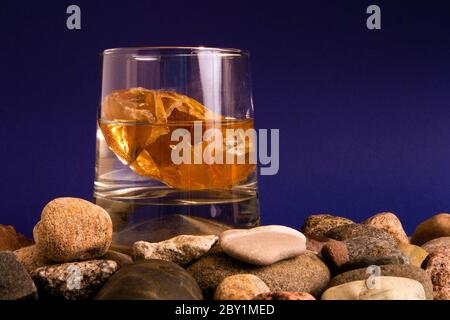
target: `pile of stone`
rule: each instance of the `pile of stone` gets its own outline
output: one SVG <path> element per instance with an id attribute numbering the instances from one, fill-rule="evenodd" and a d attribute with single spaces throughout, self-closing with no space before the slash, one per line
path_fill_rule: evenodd
<path id="1" fill-rule="evenodd" d="M 112 224 L 109 215 L 102 208 L 80 199 L 70 198 L 58 198 L 47 204 L 33 232 L 35 244 L 15 232 L 13 228 L 0 226 L 0 299 L 59 299 L 72 300 L 89 299 L 108 300 L 112 299 L 229 300 L 404 300 L 450 300 L 450 214 L 438 214 L 419 224 L 410 240 L 404 231 L 399 219 L 392 213 L 380 213 L 358 224 L 345 218 L 322 214 L 309 216 L 299 231 L 283 226 L 264 226 L 246 230 L 232 229 L 225 225 L 219 230 L 215 221 L 216 234 L 196 235 L 180 235 L 161 242 L 135 241 L 128 254 L 111 250 L 112 236 Z"/>

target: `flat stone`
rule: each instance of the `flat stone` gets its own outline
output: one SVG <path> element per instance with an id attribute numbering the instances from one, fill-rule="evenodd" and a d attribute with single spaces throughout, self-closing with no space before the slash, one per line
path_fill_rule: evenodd
<path id="1" fill-rule="evenodd" d="M 267 293 L 263 293 L 258 295 L 251 300 L 316 300 L 313 296 L 306 292 L 271 292 Z"/>
<path id="2" fill-rule="evenodd" d="M 324 236 L 337 240 L 342 241 L 358 237 L 364 236 L 378 239 L 383 240 L 390 242 L 393 247 L 398 243 L 392 238 L 392 236 L 384 230 L 369 225 L 359 224 L 347 224 L 332 229 L 327 232 Z"/>
<path id="3" fill-rule="evenodd" d="M 306 251 L 305 253 L 293 258 L 283 260 L 268 266 L 258 266 L 244 263 L 234 259 L 223 253 L 210 254 L 203 257 L 188 266 L 187 270 L 194 278 L 198 282 L 206 297 L 212 297 L 215 290 L 219 283 L 228 276 L 239 274 L 252 274 L 257 276 L 267 284 L 271 291 L 308 292 L 314 296 L 319 296 L 328 283 L 330 278 L 330 273 L 328 268 L 316 254 Z"/>
<path id="4" fill-rule="evenodd" d="M 15 251 L 14 252 L 19 262 L 23 263 L 22 264 L 30 274 L 38 268 L 54 264 L 53 262 L 42 255 L 38 250 L 35 245 L 30 245 L 32 246 L 25 247 Z"/>
<path id="5" fill-rule="evenodd" d="M 6 251 L 2 251 L 0 254 L 0 300 L 37 300 L 37 290 L 30 276 L 24 266 L 18 261 L 16 256 L 12 252 Z"/>
<path id="6" fill-rule="evenodd" d="M 111 260 L 90 260 L 92 261 L 75 262 L 60 264 L 39 268 L 32 273 L 32 277 L 38 289 L 40 298 L 71 300 L 85 300 L 94 298 L 98 292 L 106 282 L 111 275 L 115 273 L 118 268 L 117 263 Z"/>
<path id="7" fill-rule="evenodd" d="M 349 282 L 327 289 L 322 295 L 321 300 L 426 300 L 426 297 L 424 289 L 421 283 L 415 280 L 401 277 L 382 276 L 377 278 L 378 285 L 374 287 L 369 286 L 365 280 L 360 280 Z"/>
<path id="8" fill-rule="evenodd" d="M 421 247 L 410 244 L 403 243 L 399 243 L 398 245 L 398 249 L 406 256 L 407 256 L 409 260 L 411 265 L 413 265 L 417 267 L 421 267 L 422 264 L 425 259 L 428 255 L 428 252 L 422 248 Z"/>
<path id="9" fill-rule="evenodd" d="M 202 293 L 198 285 L 189 273 L 175 263 L 162 260 L 143 260 L 123 267 L 111 277 L 96 297 L 97 300 L 203 300 Z"/>
<path id="10" fill-rule="evenodd" d="M 0 224 L 0 251 L 14 251 L 19 249 L 33 244 L 33 241 L 27 238 L 23 234 L 17 233 L 14 227 L 9 225 L 8 226 Z"/>
<path id="11" fill-rule="evenodd" d="M 41 219 L 35 227 L 33 232 L 37 247 L 40 253 L 46 258 L 56 262 L 67 262 L 95 258 L 103 256 L 111 245 L 112 237 L 112 223 L 109 214 L 102 208 L 82 199 L 72 198 L 58 198 L 48 203 L 44 208 L 41 215 Z"/>
<path id="12" fill-rule="evenodd" d="M 380 271 L 380 276 L 385 276 L 400 277 L 407 278 L 419 281 L 424 288 L 427 300 L 433 300 L 433 286 L 429 275 L 425 271 L 420 268 L 410 265 L 379 265 Z M 360 280 L 365 280 L 372 276 L 369 272 L 367 268 L 362 268 L 345 272 L 336 276 L 329 282 L 328 287 L 333 287 L 349 282 Z"/>
<path id="13" fill-rule="evenodd" d="M 251 274 L 240 274 L 227 277 L 219 284 L 215 291 L 214 300 L 250 300 L 259 294 L 269 292 L 270 290 L 266 284 L 262 280 L 256 276 Z"/>
<path id="14" fill-rule="evenodd" d="M 326 232 L 336 227 L 343 225 L 349 224 L 353 224 L 354 222 L 346 218 L 331 215 L 327 214 L 315 214 L 317 215 L 312 215 L 306 218 L 305 222 L 301 229 L 302 232 L 306 234 L 318 236 L 324 236 Z"/>
<path id="15" fill-rule="evenodd" d="M 231 229 L 231 226 L 214 220 L 190 216 L 176 214 L 157 218 L 133 225 L 127 228 L 114 233 L 113 238 L 113 249 L 128 254 L 132 254 L 132 247 L 135 242 L 140 241 L 144 241 L 152 243 L 158 242 L 173 238 L 179 235 L 219 235 L 226 230 Z"/>
<path id="16" fill-rule="evenodd" d="M 218 240 L 218 236 L 212 235 L 199 236 L 187 235 L 181 235 L 171 239 L 156 243 L 152 243 L 141 241 L 136 242 L 133 246 L 133 256 L 135 260 L 139 260 L 146 259 L 144 260 L 157 259 L 169 261 L 182 265 L 186 264 L 199 258 L 210 251 L 213 246 Z"/>
<path id="17" fill-rule="evenodd" d="M 450 246 L 449 248 L 431 253 L 425 262 L 425 271 L 430 275 L 433 285 L 433 294 L 435 300 L 450 300 Z"/>
<path id="18" fill-rule="evenodd" d="M 398 243 L 402 243 L 409 244 L 409 240 L 404 230 L 401 222 L 398 217 L 394 214 L 390 212 L 383 212 L 375 215 L 369 218 L 363 222 L 363 224 L 370 225 L 377 228 L 382 229 L 389 233 Z"/>
<path id="19" fill-rule="evenodd" d="M 235 259 L 251 264 L 265 266 L 269 265 L 282 260 L 300 255 L 306 251 L 306 239 L 304 235 L 298 231 L 288 227 L 272 225 L 274 226 L 264 226 L 246 230 L 242 229 L 234 229 L 223 232 L 220 236 L 220 244 L 224 252 Z"/>
<path id="20" fill-rule="evenodd" d="M 422 245 L 422 248 L 428 252 L 429 254 L 449 248 L 450 248 L 450 237 L 441 237 L 429 241 Z"/>
<path id="21" fill-rule="evenodd" d="M 450 237 L 450 214 L 446 213 L 442 213 L 434 216 L 424 221 L 417 226 L 411 238 L 411 243 L 420 246 L 427 242 L 436 238 L 445 237 Z"/>

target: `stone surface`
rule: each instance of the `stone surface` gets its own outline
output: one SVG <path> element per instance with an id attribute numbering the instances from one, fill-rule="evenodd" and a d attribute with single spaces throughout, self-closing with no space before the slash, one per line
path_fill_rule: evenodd
<path id="1" fill-rule="evenodd" d="M 45 257 L 37 250 L 36 245 L 30 245 L 32 246 L 25 247 L 15 251 L 14 252 L 19 262 L 21 262 L 28 272 L 31 273 L 38 268 L 50 265 L 55 263 Z"/>
<path id="2" fill-rule="evenodd" d="M 380 275 L 383 276 L 402 277 L 411 279 L 416 280 L 420 282 L 424 288 L 426 296 L 428 300 L 433 300 L 433 286 L 429 275 L 425 271 L 420 268 L 410 265 L 379 265 L 380 271 Z M 367 272 L 367 268 L 362 268 L 345 272 L 336 276 L 329 282 L 328 287 L 332 287 L 340 285 L 348 282 L 360 280 L 365 280 L 369 278 L 371 274 Z"/>
<path id="3" fill-rule="evenodd" d="M 266 284 L 262 280 L 256 276 L 251 274 L 240 274 L 236 275 L 230 276 L 222 280 L 216 289 L 214 297 L 215 300 L 250 300 L 259 294 L 269 292 L 270 290 Z"/>
<path id="4" fill-rule="evenodd" d="M 115 232 L 113 238 L 115 244 L 112 249 L 132 255 L 132 245 L 138 241 L 145 241 L 153 243 L 163 241 L 181 235 L 220 235 L 224 230 L 232 229 L 229 225 L 224 224 L 214 220 L 206 219 L 197 217 L 174 214 L 173 215 L 157 218 L 134 225 L 122 230 Z"/>
<path id="5" fill-rule="evenodd" d="M 334 216 L 327 214 L 315 214 L 317 215 L 312 215 L 307 218 L 306 219 L 301 229 L 303 233 L 312 235 L 317 236 L 323 236 L 328 231 L 336 227 L 343 225 L 349 224 L 353 224 L 354 222 L 348 219 L 342 217 Z"/>
<path id="6" fill-rule="evenodd" d="M 38 289 L 40 298 L 71 300 L 83 300 L 95 298 L 95 296 L 111 275 L 115 273 L 118 268 L 117 263 L 111 260 L 89 260 L 91 261 L 76 262 L 60 264 L 39 268 L 32 273 L 32 277 Z"/>
<path id="7" fill-rule="evenodd" d="M 23 234 L 17 233 L 13 226 L 0 225 L 0 251 L 14 251 L 19 249 L 33 244 L 33 240 L 27 239 Z"/>
<path id="8" fill-rule="evenodd" d="M 278 262 L 269 266 L 257 266 L 244 263 L 230 257 L 223 253 L 212 254 L 204 256 L 187 267 L 188 270 L 199 284 L 203 291 L 206 297 L 211 297 L 218 284 L 226 277 L 237 274 L 254 274 L 263 280 L 272 291 L 308 292 L 315 296 L 319 296 L 326 286 L 330 277 L 330 273 L 327 267 L 317 255 L 308 251 L 302 255 L 289 259 Z"/>
<path id="9" fill-rule="evenodd" d="M 0 300 L 37 300 L 37 290 L 30 276 L 22 264 L 17 259 L 13 253 L 8 251 L 0 252 Z"/>
<path id="10" fill-rule="evenodd" d="M 100 258 L 103 260 L 111 260 L 116 262 L 119 268 L 123 267 L 125 265 L 134 263 L 133 262 L 133 260 L 131 256 L 115 251 L 111 250 L 108 250 L 105 255 L 104 255 Z"/>
<path id="11" fill-rule="evenodd" d="M 450 300 L 450 247 L 433 253 L 429 256 L 425 262 L 425 271 L 430 275 L 433 286 L 433 294 L 435 300 Z"/>
<path id="12" fill-rule="evenodd" d="M 181 235 L 171 239 L 156 243 L 152 243 L 141 241 L 136 242 L 133 246 L 133 256 L 135 260 L 139 260 L 144 259 L 148 260 L 153 259 L 157 259 L 169 261 L 182 265 L 186 264 L 199 258 L 210 251 L 211 247 L 217 242 L 218 237 L 214 235 L 197 236 L 189 235 Z"/>
<path id="13" fill-rule="evenodd" d="M 307 234 L 305 234 L 306 240 L 306 249 L 310 251 L 314 252 L 318 254 L 320 253 L 323 247 L 326 243 L 332 242 L 336 242 L 336 240 L 332 239 L 322 236 L 318 236 Z"/>
<path id="14" fill-rule="evenodd" d="M 445 237 L 450 236 L 450 214 L 446 213 L 442 213 L 433 216 L 419 224 L 416 228 L 411 238 L 411 243 L 420 246 L 427 242 L 436 238 Z"/>
<path id="15" fill-rule="evenodd" d="M 362 236 L 376 238 L 380 240 L 384 240 L 390 242 L 392 246 L 396 246 L 396 241 L 385 230 L 373 227 L 373 226 L 361 224 L 347 224 L 332 229 L 327 232 L 325 236 L 333 239 L 342 241 Z"/>
<path id="16" fill-rule="evenodd" d="M 234 229 L 223 232 L 220 236 L 220 245 L 225 253 L 234 258 L 243 262 L 256 265 L 266 266 L 282 260 L 300 255 L 306 251 L 306 239 L 304 235 L 298 231 L 288 227 L 272 225 L 273 226 L 264 226 L 251 229 Z"/>
<path id="17" fill-rule="evenodd" d="M 189 273 L 178 265 L 174 263 L 162 260 L 143 260 L 123 267 L 111 277 L 96 297 L 99 300 L 203 300 L 202 293 L 198 285 Z"/>
<path id="18" fill-rule="evenodd" d="M 323 247 L 321 253 L 324 259 L 330 268 L 335 274 L 343 271 L 365 267 L 372 265 L 401 264 L 409 264 L 409 258 L 389 242 L 384 240 L 380 240 L 376 238 L 364 236 L 353 238 L 340 242 L 328 243 Z"/>
<path id="19" fill-rule="evenodd" d="M 441 237 L 429 241 L 422 245 L 422 248 L 430 254 L 436 252 L 436 251 L 440 251 L 444 249 L 450 248 L 450 237 Z"/>
<path id="20" fill-rule="evenodd" d="M 306 292 L 271 292 L 267 293 L 264 293 L 260 294 L 253 298 L 253 300 L 316 300 L 313 296 Z"/>
<path id="21" fill-rule="evenodd" d="M 408 257 L 410 264 L 415 266 L 420 267 L 425 259 L 428 255 L 428 252 L 426 251 L 422 248 L 418 246 L 413 245 L 404 243 L 399 243 L 398 246 L 398 250 L 400 250 L 404 255 Z"/>
<path id="22" fill-rule="evenodd" d="M 324 260 L 330 269 L 334 274 L 339 273 L 342 269 L 349 261 L 349 255 L 347 247 L 345 243 L 341 241 L 330 242 L 325 244 L 321 250 L 321 254 Z"/>
<path id="23" fill-rule="evenodd" d="M 100 257 L 108 250 L 111 244 L 112 236 L 112 223 L 108 213 L 102 208 L 82 199 L 72 198 L 58 198 L 48 203 L 42 211 L 40 222 L 35 227 L 33 232 L 37 247 L 40 253 L 47 258 L 56 262 L 63 262 L 80 260 Z"/>
<path id="24" fill-rule="evenodd" d="M 327 289 L 322 295 L 321 300 L 426 300 L 426 297 L 424 289 L 421 283 L 415 280 L 407 278 L 399 277 L 382 276 L 378 278 L 378 287 L 372 288 L 368 286 L 366 280 L 361 280 L 349 282 Z"/>
<path id="25" fill-rule="evenodd" d="M 383 212 L 375 215 L 369 218 L 362 223 L 373 226 L 374 227 L 382 229 L 389 233 L 398 243 L 402 243 L 409 244 L 409 240 L 404 230 L 401 222 L 396 215 L 390 212 Z"/>

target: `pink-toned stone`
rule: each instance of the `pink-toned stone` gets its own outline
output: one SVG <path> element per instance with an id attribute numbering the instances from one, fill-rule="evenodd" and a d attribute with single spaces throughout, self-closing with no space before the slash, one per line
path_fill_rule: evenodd
<path id="1" fill-rule="evenodd" d="M 440 237 L 427 242 L 423 245 L 422 244 L 422 248 L 430 254 L 436 252 L 436 251 L 440 251 L 444 249 L 450 248 L 450 237 Z"/>
<path id="2" fill-rule="evenodd" d="M 267 293 L 264 293 L 260 294 L 253 298 L 253 300 L 316 300 L 312 295 L 306 292 L 271 292 Z"/>
<path id="3" fill-rule="evenodd" d="M 377 228 L 382 229 L 389 233 L 398 243 L 402 243 L 409 244 L 409 240 L 406 234 L 400 221 L 396 215 L 390 212 L 383 212 L 375 215 L 369 218 L 365 221 L 363 223 L 367 225 L 370 225 Z"/>
<path id="4" fill-rule="evenodd" d="M 430 275 L 433 285 L 433 294 L 435 300 L 450 300 L 450 248 L 447 248 L 430 254 L 425 263 L 425 271 Z"/>

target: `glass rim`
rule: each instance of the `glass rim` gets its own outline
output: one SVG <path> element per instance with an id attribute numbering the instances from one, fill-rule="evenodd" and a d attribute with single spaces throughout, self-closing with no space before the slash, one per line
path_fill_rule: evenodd
<path id="1" fill-rule="evenodd" d="M 103 50 L 100 54 L 101 56 L 121 54 L 135 54 L 147 52 L 147 53 L 154 52 L 155 55 L 164 56 L 178 56 L 182 55 L 187 56 L 196 56 L 200 52 L 204 51 L 205 53 L 220 54 L 229 55 L 244 56 L 248 56 L 250 55 L 249 51 L 235 48 L 206 47 L 204 46 L 138 46 L 136 47 L 124 47 L 110 48 Z"/>

